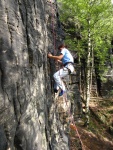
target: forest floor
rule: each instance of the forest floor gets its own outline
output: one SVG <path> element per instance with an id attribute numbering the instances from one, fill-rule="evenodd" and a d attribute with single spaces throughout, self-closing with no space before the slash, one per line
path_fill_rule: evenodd
<path id="1" fill-rule="evenodd" d="M 75 121 L 76 126 L 77 131 L 76 130 L 72 129 L 70 131 L 70 150 L 113 150 L 113 130 L 110 134 L 109 128 L 113 126 L 113 99 L 111 98 L 98 98 L 94 99 L 92 98 L 90 102 L 90 122 L 88 126 L 89 127 L 85 127 L 84 125 L 84 121 L 82 117 L 81 122 L 77 122 Z M 77 132 L 78 131 L 79 134 L 77 134 Z M 80 135 L 80 139 L 79 137 Z"/>

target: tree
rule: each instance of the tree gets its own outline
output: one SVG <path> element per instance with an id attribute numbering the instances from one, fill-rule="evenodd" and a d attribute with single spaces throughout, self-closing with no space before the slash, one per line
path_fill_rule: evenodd
<path id="1" fill-rule="evenodd" d="M 92 84 L 92 75 L 94 68 L 94 58 L 99 59 L 100 65 L 100 66 L 97 66 L 99 71 L 100 67 L 104 66 L 104 64 L 106 60 L 110 46 L 110 42 L 112 35 L 111 30 L 112 32 L 113 24 L 113 18 L 112 16 L 113 8 L 110 0 L 75 0 L 58 0 L 61 2 L 62 6 L 60 7 L 61 13 L 61 21 L 62 21 L 64 25 L 65 31 L 67 35 L 65 42 L 69 44 L 68 45 L 72 46 L 73 49 L 78 51 L 78 52 L 80 59 L 84 59 L 86 65 L 84 69 L 85 69 L 85 80 L 84 84 L 85 90 L 84 88 L 85 94 L 84 92 L 86 104 L 87 124 L 89 121 L 88 113 L 89 111 L 89 106 L 90 96 Z"/>

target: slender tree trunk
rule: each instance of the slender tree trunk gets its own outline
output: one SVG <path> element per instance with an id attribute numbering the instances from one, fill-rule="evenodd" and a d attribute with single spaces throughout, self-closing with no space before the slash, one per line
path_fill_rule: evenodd
<path id="1" fill-rule="evenodd" d="M 80 68 L 81 65 L 80 57 L 80 53 L 78 53 L 78 62 L 80 69 L 79 67 L 79 89 L 81 93 L 82 89 L 82 85 L 81 76 L 82 75 L 81 70 L 81 66 Z M 78 49 L 80 49 L 79 43 L 79 39 L 78 42 Z"/>
<path id="2" fill-rule="evenodd" d="M 91 39 L 90 24 L 90 18 L 88 21 L 89 28 L 88 31 L 88 49 L 87 60 L 87 64 L 86 79 L 86 120 L 87 118 L 86 122 L 88 125 L 89 121 L 89 113 L 88 115 L 89 111 L 89 107 L 90 95 L 91 79 Z"/>
<path id="3" fill-rule="evenodd" d="M 93 95 L 98 97 L 97 84 L 96 76 L 94 64 L 94 49 L 93 44 L 92 42 L 91 51 L 91 86 L 90 91 L 91 89 L 90 93 L 93 94 L 92 91 L 92 86 L 94 85 L 95 86 L 94 88 L 95 92 L 94 90 L 95 94 L 96 95 Z"/>
<path id="4" fill-rule="evenodd" d="M 87 67 L 86 80 L 86 113 L 90 112 L 89 111 L 89 106 L 90 94 L 90 90 L 91 84 L 90 86 L 91 82 L 91 78 L 90 74 L 91 76 L 90 62 L 90 52 L 88 49 L 88 54 L 87 63 Z M 89 44 L 89 46 L 90 46 L 90 45 Z"/>
<path id="5" fill-rule="evenodd" d="M 94 66 L 94 56 L 93 52 L 94 54 L 93 49 L 93 44 L 91 44 L 91 61 L 90 74 L 91 81 L 90 86 L 90 93 L 91 95 L 92 85 L 93 74 Z"/>
<path id="6" fill-rule="evenodd" d="M 87 92 L 86 85 L 86 65 L 83 65 L 83 97 L 86 102 L 86 90 Z"/>

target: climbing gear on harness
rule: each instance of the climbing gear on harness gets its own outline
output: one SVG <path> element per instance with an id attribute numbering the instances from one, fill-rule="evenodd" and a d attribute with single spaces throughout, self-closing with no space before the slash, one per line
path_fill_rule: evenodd
<path id="1" fill-rule="evenodd" d="M 69 69 L 68 65 L 73 65 L 75 63 L 71 62 L 68 62 L 63 65 L 65 69 L 66 67 L 68 69 L 68 73 L 71 74 L 72 72 L 70 68 Z"/>
<path id="2" fill-rule="evenodd" d="M 71 70 L 67 67 L 64 67 L 68 69 L 68 73 L 71 74 Z"/>

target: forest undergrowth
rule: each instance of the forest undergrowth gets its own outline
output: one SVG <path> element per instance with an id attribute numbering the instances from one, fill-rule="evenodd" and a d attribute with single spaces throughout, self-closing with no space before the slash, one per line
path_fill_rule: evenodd
<path id="1" fill-rule="evenodd" d="M 80 138 L 79 138 L 77 133 L 75 130 L 71 129 L 70 132 L 70 150 L 113 150 L 113 133 L 109 130 L 112 125 L 113 117 L 113 111 L 111 111 L 111 109 L 113 110 L 113 105 L 110 105 L 113 103 L 113 99 L 108 99 L 100 98 L 96 99 L 91 100 L 90 107 L 90 122 L 88 126 L 86 127 L 85 128 L 83 121 L 84 123 L 84 114 L 80 123 L 75 121 L 77 129 L 80 136 Z M 82 145 L 81 143 L 82 140 Z"/>

